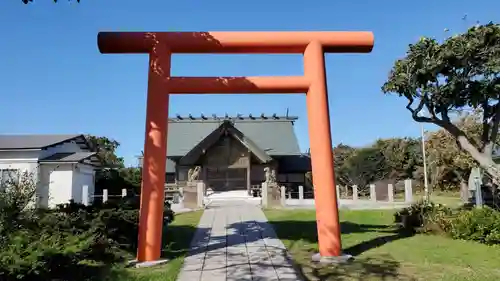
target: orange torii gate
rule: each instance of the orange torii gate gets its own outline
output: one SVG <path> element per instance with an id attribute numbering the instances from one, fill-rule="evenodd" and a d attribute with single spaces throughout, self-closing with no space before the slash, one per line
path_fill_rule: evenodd
<path id="1" fill-rule="evenodd" d="M 162 229 L 167 137 L 167 127 L 169 94 L 230 93 L 306 93 L 307 112 L 310 141 L 310 147 L 314 185 L 318 237 L 320 257 L 338 257 L 342 255 L 336 190 L 334 173 L 325 67 L 324 53 L 370 53 L 374 43 L 373 33 L 369 32 L 99 32 L 98 37 L 98 46 L 101 53 L 141 53 L 149 54 L 149 69 L 143 171 L 137 259 L 139 262 L 160 260 Z M 216 53 L 233 54 L 238 53 L 261 54 L 284 53 L 304 53 L 304 76 L 280 77 L 170 77 L 172 53 Z"/>

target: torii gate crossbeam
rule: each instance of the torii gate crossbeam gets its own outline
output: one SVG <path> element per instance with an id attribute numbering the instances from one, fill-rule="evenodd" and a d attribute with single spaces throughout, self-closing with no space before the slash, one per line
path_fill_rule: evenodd
<path id="1" fill-rule="evenodd" d="M 375 39 L 371 32 L 99 32 L 98 37 L 98 46 L 101 53 L 139 53 L 149 54 L 149 68 L 145 138 L 137 260 L 141 262 L 160 260 L 162 229 L 167 137 L 168 104 L 170 94 L 237 93 L 306 93 L 307 111 L 316 211 L 319 251 L 321 257 L 341 257 L 341 243 L 330 128 L 324 53 L 371 53 Z M 299 53 L 304 54 L 304 76 L 280 77 L 170 77 L 171 57 L 173 53 L 246 53 L 250 54 Z"/>

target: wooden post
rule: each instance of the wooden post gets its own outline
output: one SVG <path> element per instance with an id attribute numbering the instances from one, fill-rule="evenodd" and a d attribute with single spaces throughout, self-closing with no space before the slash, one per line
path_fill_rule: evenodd
<path id="1" fill-rule="evenodd" d="M 281 186 L 280 189 L 280 196 L 281 204 L 284 208 L 286 205 L 286 190 L 285 186 Z"/>
<path id="2" fill-rule="evenodd" d="M 301 184 L 298 188 L 299 188 L 299 201 L 302 206 L 304 199 L 304 188 Z"/>
<path id="3" fill-rule="evenodd" d="M 394 188 L 393 184 L 388 184 L 388 202 L 394 202 Z"/>
<path id="4" fill-rule="evenodd" d="M 203 182 L 199 182 L 196 184 L 197 192 L 197 207 L 199 208 L 203 208 L 204 206 L 204 196 L 205 192 L 204 191 L 205 187 Z"/>
<path id="5" fill-rule="evenodd" d="M 411 179 L 407 179 L 404 181 L 405 189 L 405 202 L 408 203 L 412 203 L 413 201 L 412 185 L 412 181 Z"/>
<path id="6" fill-rule="evenodd" d="M 103 191 L 102 202 L 105 203 L 108 201 L 108 191 L 107 189 L 103 189 Z"/>
<path id="7" fill-rule="evenodd" d="M 249 149 L 248 152 L 247 161 L 246 176 L 247 192 L 249 196 L 253 196 L 251 188 L 251 152 Z"/>
<path id="8" fill-rule="evenodd" d="M 353 195 L 352 196 L 354 197 L 351 199 L 355 201 L 358 200 L 358 187 L 357 185 L 353 185 L 352 187 L 353 191 Z"/>
<path id="9" fill-rule="evenodd" d="M 376 202 L 377 198 L 376 200 L 376 188 L 375 184 L 371 184 L 369 185 L 370 189 L 370 200 L 374 202 Z"/>
<path id="10" fill-rule="evenodd" d="M 265 182 L 264 181 L 261 185 L 261 186 L 262 206 L 266 208 L 269 207 L 268 196 L 268 184 Z"/>
<path id="11" fill-rule="evenodd" d="M 89 204 L 89 189 L 88 185 L 83 185 L 82 188 L 82 204 L 86 206 L 90 205 Z"/>
<path id="12" fill-rule="evenodd" d="M 170 77 L 171 59 L 171 51 L 165 46 L 158 46 L 149 53 L 149 64 L 148 87 L 146 102 L 145 135 L 140 206 L 138 244 L 137 259 L 139 262 L 159 260 L 161 256 L 164 213 L 165 179 L 168 120 L 169 98 L 169 88 L 168 77 Z"/>
<path id="13" fill-rule="evenodd" d="M 311 41 L 304 50 L 304 76 L 312 82 L 306 95 L 306 103 L 310 141 L 311 161 L 313 177 L 315 185 L 320 188 L 315 188 L 315 199 L 318 241 L 320 256 L 325 257 L 335 257 L 341 255 L 341 235 L 338 211 L 338 200 L 335 188 L 334 162 L 331 141 L 330 120 L 328 94 L 326 84 L 325 62 L 324 55 L 324 46 L 318 41 Z"/>
<path id="14" fill-rule="evenodd" d="M 184 207 L 184 196 L 183 191 L 184 191 L 183 187 L 179 187 L 178 189 L 179 199 L 179 203 L 178 203 L 181 209 L 185 208 Z"/>
<path id="15" fill-rule="evenodd" d="M 340 194 L 341 196 L 340 191 L 340 187 L 341 186 L 337 185 L 336 186 L 337 199 L 340 199 Z"/>

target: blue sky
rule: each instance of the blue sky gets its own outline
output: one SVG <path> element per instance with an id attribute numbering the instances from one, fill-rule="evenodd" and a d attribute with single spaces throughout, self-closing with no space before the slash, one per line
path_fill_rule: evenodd
<path id="1" fill-rule="evenodd" d="M 367 30 L 375 33 L 375 47 L 371 54 L 328 55 L 326 59 L 333 144 L 367 145 L 379 137 L 414 136 L 419 134 L 419 125 L 413 122 L 405 108 L 405 99 L 383 95 L 380 90 L 395 59 L 403 56 L 408 45 L 423 35 L 444 38 L 444 27 L 458 33 L 474 22 L 499 21 L 500 0 L 461 1 L 375 1 L 289 0 L 219 1 L 193 0 L 177 1 L 155 0 L 83 0 L 79 5 L 62 0 L 56 5 L 50 0 L 37 0 L 29 5 L 22 4 L 21 0 L 0 1 L 0 121 L 0 133 L 31 133 L 35 134 L 86 133 L 111 137 L 122 143 L 118 153 L 125 157 L 127 164 L 135 164 L 135 156 L 142 150 L 144 137 L 147 60 L 147 55 L 100 55 L 97 48 L 96 38 L 98 31 L 224 31 Z M 285 113 L 288 106 L 290 114 L 299 116 L 296 131 L 302 150 L 307 150 L 308 143 L 305 99 L 304 95 L 211 95 L 181 96 L 177 95 L 170 98 L 170 114 L 235 114 Z M 298 55 L 175 55 L 172 64 L 172 75 L 193 76 L 302 75 L 302 58 Z M 468 23 L 460 19 L 468 14 Z"/>

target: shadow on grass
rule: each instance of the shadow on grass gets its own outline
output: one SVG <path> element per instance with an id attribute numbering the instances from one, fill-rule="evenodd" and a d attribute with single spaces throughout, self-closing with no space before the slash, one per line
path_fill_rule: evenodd
<path id="1" fill-rule="evenodd" d="M 171 260 L 185 255 L 189 253 L 191 241 L 196 232 L 201 230 L 197 228 L 189 225 L 170 225 L 165 227 L 163 232 L 162 239 L 163 248 L 162 249 L 162 258 L 165 258 Z"/>
<path id="2" fill-rule="evenodd" d="M 375 232 L 385 234 L 387 235 L 377 237 L 345 249 L 344 250 L 345 252 L 355 256 L 359 255 L 366 251 L 379 247 L 387 243 L 401 239 L 407 238 L 413 235 L 413 233 L 403 230 L 395 226 L 389 225 L 382 225 L 360 224 L 345 221 L 340 223 L 342 236 L 355 233 L 364 233 Z M 280 239 L 295 241 L 301 240 L 310 243 L 317 243 L 318 239 L 316 225 L 316 221 L 291 221 L 273 221 L 271 224 L 278 235 Z"/>
<path id="3" fill-rule="evenodd" d="M 389 255 L 375 258 L 369 258 L 357 259 L 348 263 L 339 265 L 332 265 L 324 266 L 316 264 L 307 263 L 301 263 L 301 273 L 306 281 L 314 281 L 318 280 L 322 281 L 337 280 L 357 280 L 361 281 L 368 280 L 401 280 L 412 281 L 417 279 L 400 272 L 400 263 L 396 261 Z"/>
<path id="4" fill-rule="evenodd" d="M 341 222 L 341 231 L 343 235 L 359 233 L 377 233 L 376 237 L 371 236 L 366 240 L 352 246 L 343 249 L 345 253 L 355 256 L 355 260 L 346 264 L 338 265 L 328 265 L 316 264 L 311 262 L 311 256 L 317 252 L 317 236 L 316 221 L 301 221 L 287 220 L 285 221 L 271 221 L 272 225 L 277 234 L 280 239 L 289 241 L 289 248 L 293 253 L 293 258 L 305 280 L 399 280 L 415 280 L 415 279 L 400 272 L 400 263 L 388 255 L 372 258 L 356 257 L 367 251 L 380 247 L 388 243 L 413 236 L 413 233 L 407 232 L 393 225 L 359 224 L 347 221 Z"/>
<path id="5" fill-rule="evenodd" d="M 389 256 L 377 257 L 376 259 L 359 257 L 352 262 L 338 266 L 315 264 L 311 262 L 311 257 L 317 250 L 317 234 L 315 221 L 302 221 L 289 220 L 285 221 L 274 221 L 270 224 L 252 221 L 231 224 L 227 227 L 234 234 L 215 236 L 210 234 L 210 228 L 197 228 L 187 225 L 169 225 L 164 233 L 164 248 L 162 252 L 163 258 L 174 259 L 178 257 L 196 255 L 208 251 L 212 251 L 255 241 L 272 236 L 275 231 L 279 238 L 291 242 L 289 246 L 293 253 L 293 257 L 288 256 L 286 252 L 280 249 L 267 249 L 278 255 L 286 255 L 304 280 L 364 280 L 368 279 L 385 280 L 413 280 L 400 272 L 400 264 Z M 377 232 L 378 236 L 362 242 L 345 249 L 345 252 L 357 256 L 367 251 L 391 242 L 411 236 L 411 234 L 400 231 L 391 225 L 361 224 L 346 221 L 341 223 L 342 234 L 364 233 Z M 238 264 L 222 265 L 235 280 L 245 280 L 250 273 L 256 277 L 260 273 L 251 271 L 246 262 L 239 267 Z M 248 253 L 232 252 L 227 252 L 228 260 L 240 260 Z M 269 265 L 259 263 L 251 265 L 262 268 Z M 191 243 L 193 236 L 197 242 Z M 296 248 L 294 243 L 300 243 Z"/>

